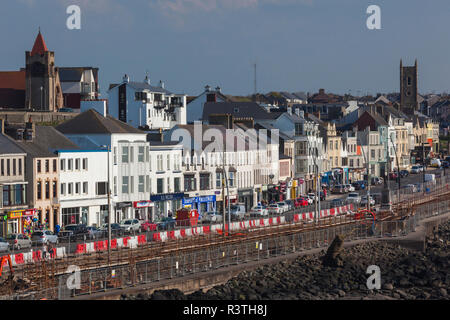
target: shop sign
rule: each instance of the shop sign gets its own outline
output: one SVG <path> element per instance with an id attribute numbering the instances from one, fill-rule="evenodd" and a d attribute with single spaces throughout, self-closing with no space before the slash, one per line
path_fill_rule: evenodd
<path id="1" fill-rule="evenodd" d="M 204 196 L 189 198 L 183 199 L 182 202 L 183 205 L 187 205 L 195 203 L 214 202 L 216 201 L 216 196 L 214 195 L 210 195 L 212 196 Z"/>
<path id="2" fill-rule="evenodd" d="M 150 200 L 153 202 L 163 201 L 172 200 L 181 199 L 185 196 L 184 193 L 173 193 L 171 194 L 164 194 L 154 195 L 150 197 Z"/>
<path id="3" fill-rule="evenodd" d="M 22 217 L 22 212 L 24 211 L 20 210 L 16 210 L 18 211 L 12 211 L 8 212 L 8 219 L 17 219 Z"/>
<path id="4" fill-rule="evenodd" d="M 22 215 L 24 217 L 31 217 L 35 215 L 36 213 L 36 209 L 28 209 L 24 211 Z"/>
<path id="5" fill-rule="evenodd" d="M 136 201 L 134 202 L 133 203 L 133 207 L 136 208 L 142 208 L 149 207 L 153 204 L 152 203 L 151 201 Z"/>
<path id="6" fill-rule="evenodd" d="M 299 184 L 301 185 L 306 181 L 304 179 L 299 179 Z"/>
<path id="7" fill-rule="evenodd" d="M 239 195 L 242 196 L 250 196 L 252 195 L 252 191 L 242 191 L 244 192 L 239 192 Z"/>

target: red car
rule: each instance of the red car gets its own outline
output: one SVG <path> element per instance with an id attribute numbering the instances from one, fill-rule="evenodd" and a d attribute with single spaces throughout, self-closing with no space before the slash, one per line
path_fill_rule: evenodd
<path id="1" fill-rule="evenodd" d="M 296 199 L 295 200 L 295 207 L 303 207 L 308 206 L 308 201 L 303 198 L 298 198 Z"/>
<path id="2" fill-rule="evenodd" d="M 147 232 L 148 231 L 156 231 L 157 229 L 157 224 L 149 222 L 150 221 L 146 221 L 141 224 L 141 228 L 142 230 Z"/>

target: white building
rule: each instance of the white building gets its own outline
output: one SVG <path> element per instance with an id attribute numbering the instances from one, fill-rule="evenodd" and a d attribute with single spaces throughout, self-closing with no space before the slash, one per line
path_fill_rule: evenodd
<path id="1" fill-rule="evenodd" d="M 203 115 L 204 104 L 208 102 L 231 102 L 231 100 L 222 93 L 220 87 L 216 87 L 215 91 L 210 89 L 212 88 L 209 85 L 205 86 L 205 91 L 188 103 L 187 108 L 187 123 L 192 123 L 202 119 Z"/>
<path id="2" fill-rule="evenodd" d="M 164 84 L 162 81 L 158 87 L 150 85 L 150 80 L 147 76 L 143 82 L 130 82 L 129 76 L 125 75 L 121 84 L 111 84 L 108 93 L 109 100 L 108 102 L 109 114 L 115 118 L 136 128 L 141 127 L 148 129 L 169 129 L 178 124 L 186 124 L 186 95 L 182 94 L 174 94 L 164 88 Z"/>
<path id="3" fill-rule="evenodd" d="M 111 191 L 111 209 L 113 213 L 112 222 L 119 222 L 124 219 L 131 218 L 147 219 L 151 218 L 150 185 L 150 173 L 149 144 L 146 140 L 147 134 L 109 116 L 105 117 L 93 110 L 89 110 L 55 128 L 61 132 L 73 142 L 84 149 L 102 149 L 111 150 L 107 154 L 109 158 L 109 175 Z M 108 161 L 102 163 L 102 170 L 108 170 Z"/>
<path id="4" fill-rule="evenodd" d="M 60 169 L 60 195 L 59 199 L 61 214 L 61 225 L 76 224 L 96 225 L 100 226 L 107 222 L 108 209 L 107 192 L 108 181 L 107 162 L 107 150 L 58 150 Z"/>

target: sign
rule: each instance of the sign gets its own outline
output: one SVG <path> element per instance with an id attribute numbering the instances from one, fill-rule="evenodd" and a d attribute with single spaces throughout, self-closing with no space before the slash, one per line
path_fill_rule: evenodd
<path id="1" fill-rule="evenodd" d="M 299 179 L 299 184 L 301 185 L 306 181 L 304 179 Z"/>
<path id="2" fill-rule="evenodd" d="M 152 206 L 152 202 L 150 201 L 137 201 L 133 202 L 133 207 L 136 208 L 143 208 Z"/>
<path id="3" fill-rule="evenodd" d="M 18 211 L 12 211 L 8 212 L 8 218 L 11 219 L 17 219 L 22 217 L 22 212 L 24 211 L 20 210 L 16 210 Z"/>
<path id="4" fill-rule="evenodd" d="M 214 202 L 216 201 L 216 197 L 215 195 L 212 195 L 208 196 L 202 196 L 198 197 L 188 198 L 182 200 L 182 204 L 185 205 L 196 203 Z"/>
<path id="5" fill-rule="evenodd" d="M 35 215 L 36 213 L 36 209 L 28 209 L 24 211 L 22 215 L 24 217 L 31 217 Z"/>
<path id="6" fill-rule="evenodd" d="M 152 202 L 163 201 L 172 200 L 181 199 L 185 196 L 184 193 L 174 193 L 172 194 L 164 194 L 154 195 L 150 197 L 150 199 Z"/>

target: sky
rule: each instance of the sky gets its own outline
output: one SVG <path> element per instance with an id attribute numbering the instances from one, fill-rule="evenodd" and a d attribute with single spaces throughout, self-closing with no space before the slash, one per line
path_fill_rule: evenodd
<path id="1" fill-rule="evenodd" d="M 447 92 L 450 85 L 450 1 L 445 0 L 224 0 L 16 0 L 0 2 L 0 71 L 17 70 L 25 66 L 25 51 L 31 51 L 39 26 L 50 51 L 55 51 L 56 65 L 62 67 L 91 66 L 100 68 L 99 78 L 102 98 L 107 98 L 108 84 L 120 82 L 124 74 L 128 74 L 132 81 L 143 81 L 147 72 L 154 86 L 163 80 L 167 89 L 175 93 L 197 95 L 203 92 L 205 85 L 220 86 L 225 94 L 246 95 L 254 93 L 254 64 L 257 64 L 257 91 L 265 93 L 271 91 L 316 92 L 323 87 L 327 92 L 359 94 L 399 91 L 399 63 L 402 58 L 404 65 L 413 65 L 416 58 L 419 64 L 419 93 Z M 65 24 L 70 15 L 66 13 L 67 6 L 76 4 L 81 8 L 81 30 L 69 30 Z M 365 24 L 369 16 L 366 12 L 369 5 L 378 5 L 381 10 L 381 30 L 369 30 Z"/>

